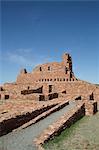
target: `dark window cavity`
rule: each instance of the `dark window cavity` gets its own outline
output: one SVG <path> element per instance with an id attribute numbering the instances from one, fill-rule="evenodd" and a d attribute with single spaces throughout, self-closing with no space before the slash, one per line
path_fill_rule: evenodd
<path id="1" fill-rule="evenodd" d="M 42 71 L 42 68 L 40 66 L 40 71 Z"/>
<path id="2" fill-rule="evenodd" d="M 48 68 L 49 72 L 51 68 L 50 67 L 49 65 Z"/>

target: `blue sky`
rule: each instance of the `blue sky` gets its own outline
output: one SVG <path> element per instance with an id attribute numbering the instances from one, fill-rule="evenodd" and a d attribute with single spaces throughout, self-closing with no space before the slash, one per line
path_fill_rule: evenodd
<path id="1" fill-rule="evenodd" d="M 21 68 L 27 68 L 27 71 L 31 72 L 36 65 L 41 64 L 47 62 L 57 61 L 61 61 L 61 57 L 64 52 L 67 52 L 71 54 L 73 61 L 73 69 L 76 76 L 81 79 L 94 83 L 99 83 L 99 1 L 81 1 L 62 1 L 64 2 L 56 1 L 52 2 L 36 1 L 38 2 L 32 1 L 2 1 L 1 6 L 1 45 L 0 50 L 1 54 L 0 61 L 0 83 L 9 82 L 15 81 L 18 74 Z"/>

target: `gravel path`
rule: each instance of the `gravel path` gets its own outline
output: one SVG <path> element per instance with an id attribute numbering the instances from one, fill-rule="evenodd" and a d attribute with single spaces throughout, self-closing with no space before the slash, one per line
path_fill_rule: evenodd
<path id="1" fill-rule="evenodd" d="M 70 104 L 66 106 L 62 109 L 54 113 L 42 120 L 35 124 L 30 126 L 25 129 L 18 131 L 12 132 L 8 134 L 1 137 L 0 138 L 0 150 L 36 150 L 35 145 L 33 143 L 33 139 L 35 138 L 45 129 L 51 124 L 54 122 L 61 116 L 65 113 L 67 112 L 75 106 L 75 103 L 74 102 L 70 102 Z"/>

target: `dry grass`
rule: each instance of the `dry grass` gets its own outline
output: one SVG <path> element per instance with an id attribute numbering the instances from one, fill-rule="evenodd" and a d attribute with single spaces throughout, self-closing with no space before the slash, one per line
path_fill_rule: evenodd
<path id="1" fill-rule="evenodd" d="M 55 139 L 50 141 L 44 145 L 44 148 L 47 150 L 99 150 L 99 113 L 96 114 L 96 115 L 89 117 L 86 116 L 78 121 L 73 125 L 69 128 L 63 131 L 60 136 L 55 137 Z"/>

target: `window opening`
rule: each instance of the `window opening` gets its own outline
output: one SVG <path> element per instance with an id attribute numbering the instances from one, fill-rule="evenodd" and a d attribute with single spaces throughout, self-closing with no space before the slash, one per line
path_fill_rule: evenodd
<path id="1" fill-rule="evenodd" d="M 49 93 L 53 92 L 52 91 L 52 85 L 49 85 Z"/>
<path id="2" fill-rule="evenodd" d="M 48 66 L 48 70 L 50 71 L 50 66 Z"/>

